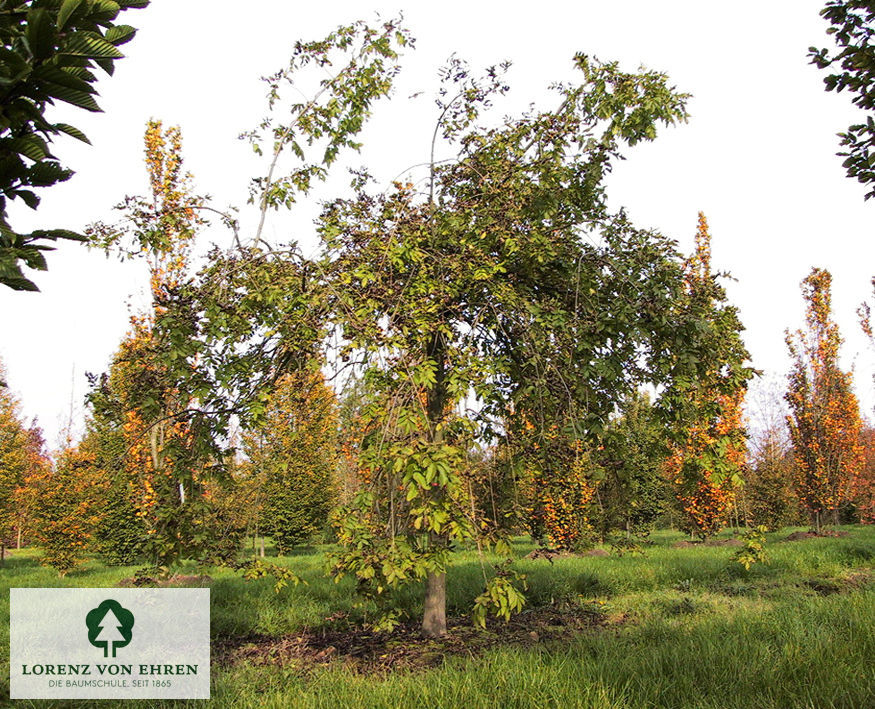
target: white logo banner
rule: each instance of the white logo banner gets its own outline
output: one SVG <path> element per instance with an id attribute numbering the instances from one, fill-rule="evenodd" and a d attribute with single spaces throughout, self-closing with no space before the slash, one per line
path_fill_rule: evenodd
<path id="1" fill-rule="evenodd" d="M 10 694 L 13 699 L 77 699 L 210 698 L 209 589 L 11 588 L 10 593 Z"/>

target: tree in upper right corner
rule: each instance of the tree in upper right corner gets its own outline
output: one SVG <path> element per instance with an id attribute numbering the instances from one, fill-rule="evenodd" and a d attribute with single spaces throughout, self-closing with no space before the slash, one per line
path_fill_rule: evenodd
<path id="1" fill-rule="evenodd" d="M 875 196 L 875 122 L 872 117 L 875 110 L 875 29 L 875 7 L 871 0 L 829 0 L 820 13 L 830 24 L 827 33 L 833 37 L 837 46 L 836 51 L 831 53 L 828 49 L 811 47 L 809 55 L 812 63 L 821 69 L 828 69 L 832 72 L 824 78 L 825 90 L 840 92 L 846 89 L 853 95 L 852 103 L 863 111 L 858 122 L 849 126 L 846 132 L 839 133 L 840 145 L 845 149 L 837 154 L 845 158 L 843 163 L 848 176 L 856 179 L 868 188 L 865 199 Z"/>
<path id="2" fill-rule="evenodd" d="M 795 455 L 797 492 L 815 527 L 819 533 L 825 513 L 832 513 L 833 521 L 838 524 L 839 505 L 847 499 L 864 462 L 861 440 L 861 422 L 858 401 L 852 390 L 852 374 L 841 370 L 838 363 L 838 352 L 842 340 L 831 314 L 831 274 L 824 269 L 814 268 L 801 284 L 803 296 L 807 304 L 805 329 L 785 336 L 793 363 L 788 379 L 787 401 L 790 408 L 788 422 Z"/>

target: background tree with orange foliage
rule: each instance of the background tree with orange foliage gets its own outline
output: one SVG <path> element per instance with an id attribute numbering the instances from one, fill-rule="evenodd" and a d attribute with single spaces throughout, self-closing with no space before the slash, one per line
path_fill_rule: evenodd
<path id="1" fill-rule="evenodd" d="M 149 312 L 131 318 L 131 329 L 117 353 L 108 377 L 104 377 L 92 396 L 92 403 L 107 411 L 114 411 L 126 445 L 121 465 L 130 491 L 121 488 L 120 494 L 130 494 L 135 513 L 145 525 L 147 555 L 156 567 L 165 568 L 184 555 L 205 554 L 214 540 L 206 520 L 216 521 L 217 509 L 211 505 L 204 487 L 211 466 L 222 467 L 223 461 L 206 457 L 194 447 L 196 420 L 191 420 L 191 398 L 180 394 L 172 362 L 181 360 L 188 345 L 170 335 L 178 314 L 170 304 L 187 281 L 190 247 L 202 220 L 198 215 L 204 201 L 193 193 L 191 176 L 183 171 L 181 130 L 177 127 L 164 129 L 160 121 L 149 121 L 145 134 L 145 159 L 151 189 L 149 197 L 128 197 L 121 206 L 128 220 L 119 227 L 97 224 L 90 231 L 93 241 L 107 249 L 120 248 L 123 253 L 143 253 L 149 262 L 152 303 Z"/>
<path id="2" fill-rule="evenodd" d="M 592 543 L 588 509 L 601 476 L 595 471 L 600 471 L 582 441 L 571 440 L 557 431 L 555 426 L 545 431 L 539 431 L 526 420 L 522 426 L 511 426 L 509 439 L 521 467 L 520 490 L 522 494 L 523 518 L 532 537 L 549 548 L 564 550 L 575 550 Z"/>
<path id="3" fill-rule="evenodd" d="M 754 372 L 743 364 L 750 358 L 739 334 L 743 329 L 735 307 L 728 305 L 725 291 L 711 270 L 711 239 L 704 214 L 700 213 L 694 253 L 687 261 L 685 275 L 685 300 L 683 307 L 699 318 L 699 326 L 706 334 L 700 356 L 704 358 L 704 369 L 695 380 L 683 379 L 676 384 L 674 395 L 686 394 L 686 425 L 680 442 L 676 444 L 666 463 L 666 473 L 675 484 L 676 494 L 686 517 L 687 530 L 703 538 L 716 533 L 725 522 L 732 506 L 734 487 L 740 484 L 745 455 L 745 433 L 742 423 L 742 408 L 747 382 Z"/>
<path id="4" fill-rule="evenodd" d="M 0 385 L 0 563 L 5 557 L 6 550 L 10 543 L 20 547 L 23 529 L 27 521 L 29 507 L 24 490 L 31 480 L 49 468 L 49 461 L 44 451 L 41 431 L 34 425 L 28 427 L 23 421 L 19 402 L 5 386 Z M 4 379 L 5 372 L 0 362 L 0 383 Z"/>
<path id="5" fill-rule="evenodd" d="M 858 519 L 861 523 L 875 524 L 875 428 L 867 425 L 861 432 L 861 443 L 863 447 L 863 453 L 864 463 L 853 481 L 851 495 Z"/>
<path id="6" fill-rule="evenodd" d="M 70 446 L 59 453 L 53 469 L 46 470 L 31 479 L 27 490 L 33 495 L 36 519 L 35 536 L 41 551 L 40 564 L 54 568 L 62 578 L 83 561 L 92 543 L 95 528 L 100 518 L 105 481 L 95 466 L 92 452 L 80 446 Z"/>
<path id="7" fill-rule="evenodd" d="M 852 390 L 852 375 L 839 369 L 838 354 L 842 340 L 831 314 L 831 274 L 824 269 L 814 268 L 801 283 L 803 297 L 806 302 L 806 329 L 786 334 L 786 341 L 793 363 L 788 379 L 786 399 L 790 409 L 788 423 L 794 447 L 796 487 L 801 501 L 810 514 L 812 523 L 819 533 L 825 517 L 830 512 L 834 523 L 838 523 L 839 506 L 850 497 L 855 480 L 862 469 L 864 461 L 860 436 L 862 427 L 858 401 Z"/>
<path id="8" fill-rule="evenodd" d="M 306 541 L 326 526 L 331 508 L 336 499 L 338 460 L 338 416 L 336 396 L 326 384 L 320 371 L 289 374 L 282 378 L 270 398 L 262 427 L 244 434 L 243 441 L 251 475 L 260 480 L 261 530 L 272 538 L 281 554 Z"/>

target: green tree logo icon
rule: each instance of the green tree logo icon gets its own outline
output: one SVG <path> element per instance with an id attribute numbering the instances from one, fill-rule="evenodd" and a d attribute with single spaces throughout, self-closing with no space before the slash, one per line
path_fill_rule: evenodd
<path id="1" fill-rule="evenodd" d="M 103 648 L 105 657 L 115 657 L 117 648 L 126 646 L 131 641 L 134 622 L 134 615 L 115 600 L 107 599 L 87 613 L 85 622 L 88 629 L 88 640 L 93 646 Z"/>

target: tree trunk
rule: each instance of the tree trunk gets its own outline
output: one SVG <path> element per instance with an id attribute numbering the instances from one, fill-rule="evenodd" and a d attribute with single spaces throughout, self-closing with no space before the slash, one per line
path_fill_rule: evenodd
<path id="1" fill-rule="evenodd" d="M 442 443 L 443 435 L 440 425 L 444 417 L 447 400 L 446 377 L 446 348 L 441 335 L 438 331 L 432 337 L 427 347 L 427 354 L 436 362 L 435 381 L 434 385 L 427 393 L 426 411 L 429 425 L 428 435 L 431 443 Z M 438 637 L 446 634 L 446 572 L 430 571 L 427 576 L 422 630 L 425 637 Z M 448 541 L 445 537 L 430 533 L 430 543 L 445 545 Z"/>
<path id="2" fill-rule="evenodd" d="M 446 634 L 446 573 L 429 572 L 427 576 L 424 613 L 422 627 L 423 634 L 427 637 L 439 637 Z"/>
<path id="3" fill-rule="evenodd" d="M 5 565 L 5 559 L 6 549 L 5 544 L 0 544 L 0 565 Z"/>
<path id="4" fill-rule="evenodd" d="M 264 537 L 263 535 L 259 537 L 260 543 L 259 554 L 261 558 L 265 558 L 265 548 Z"/>
<path id="5" fill-rule="evenodd" d="M 16 548 L 21 550 L 22 536 L 22 532 L 20 526 L 17 531 L 17 540 L 16 544 L 17 544 Z"/>

